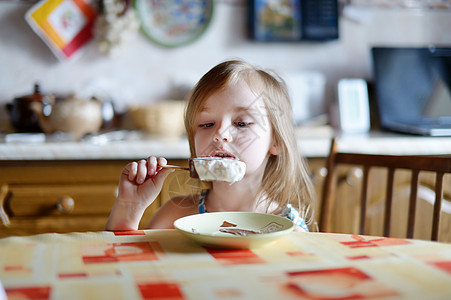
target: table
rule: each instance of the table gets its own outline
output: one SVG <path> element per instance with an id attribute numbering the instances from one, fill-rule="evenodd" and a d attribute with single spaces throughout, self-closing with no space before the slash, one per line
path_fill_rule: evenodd
<path id="1" fill-rule="evenodd" d="M 451 244 L 424 241 L 341 234 L 291 232 L 269 245 L 250 250 L 227 250 L 206 248 L 199 246 L 176 230 L 141 230 L 126 232 L 98 232 L 59 234 L 45 234 L 26 237 L 11 237 L 0 239 L 0 279 L 10 299 L 243 299 L 350 299 L 365 299 L 377 297 L 388 299 L 451 299 Z"/>

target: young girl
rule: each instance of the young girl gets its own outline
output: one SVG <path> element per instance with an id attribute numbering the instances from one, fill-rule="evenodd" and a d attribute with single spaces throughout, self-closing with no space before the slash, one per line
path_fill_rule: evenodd
<path id="1" fill-rule="evenodd" d="M 246 165 L 246 170 L 243 180 L 232 183 L 212 180 L 210 189 L 197 195 L 177 196 L 167 201 L 152 218 L 147 228 L 173 228 L 173 223 L 176 219 L 189 215 L 207 212 L 234 211 L 244 211 L 277 214 L 290 218 L 296 225 L 297 230 L 308 231 L 308 225 L 312 223 L 313 215 L 312 210 L 313 188 L 306 165 L 298 150 L 292 120 L 292 111 L 287 89 L 282 79 L 263 70 L 254 67 L 244 62 L 233 60 L 217 65 L 202 77 L 192 92 L 185 111 L 185 125 L 190 147 L 191 157 L 215 156 L 242 160 Z M 163 168 L 168 162 L 163 158 L 149 157 L 148 159 L 130 163 L 124 169 L 120 178 L 118 195 L 105 228 L 107 230 L 136 230 L 145 210 L 157 197 L 167 176 L 175 170 Z"/>

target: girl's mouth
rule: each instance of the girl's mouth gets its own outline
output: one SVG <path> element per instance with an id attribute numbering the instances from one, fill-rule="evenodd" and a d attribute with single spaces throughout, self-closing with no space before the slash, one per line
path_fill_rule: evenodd
<path id="1" fill-rule="evenodd" d="M 212 153 L 211 156 L 212 157 L 224 158 L 229 159 L 236 159 L 238 158 L 234 155 L 230 153 L 224 152 L 214 152 L 216 153 Z"/>
<path id="2" fill-rule="evenodd" d="M 235 159 L 235 157 L 227 154 L 216 154 L 215 157 L 227 158 L 234 159 Z"/>

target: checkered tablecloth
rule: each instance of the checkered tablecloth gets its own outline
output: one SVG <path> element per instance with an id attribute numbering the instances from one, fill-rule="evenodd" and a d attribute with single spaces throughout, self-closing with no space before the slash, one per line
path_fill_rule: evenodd
<path id="1" fill-rule="evenodd" d="M 451 299 L 451 244 L 423 241 L 340 234 L 308 233 L 293 232 L 268 245 L 252 250 L 229 250 L 206 248 L 196 244 L 176 230 L 146 230 L 127 232 L 104 232 L 38 235 L 29 237 L 11 237 L 0 239 L 0 280 L 9 299 L 228 299 Z"/>

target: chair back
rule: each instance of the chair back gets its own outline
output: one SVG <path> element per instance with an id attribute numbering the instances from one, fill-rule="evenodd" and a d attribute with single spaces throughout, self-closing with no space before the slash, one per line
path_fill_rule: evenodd
<path id="1" fill-rule="evenodd" d="M 443 189 L 444 175 L 451 172 L 451 156 L 446 155 L 438 156 L 406 155 L 408 156 L 369 154 L 345 153 L 337 151 L 337 142 L 333 139 L 331 145 L 329 156 L 327 160 L 327 168 L 328 172 L 324 182 L 320 215 L 319 226 L 320 231 L 327 232 L 331 231 L 334 206 L 336 200 L 337 178 L 334 174 L 338 165 L 356 165 L 361 167 L 363 172 L 362 184 L 360 198 L 360 207 L 359 234 L 365 234 L 365 229 L 368 205 L 368 192 L 370 183 L 369 175 L 372 168 L 377 167 L 388 169 L 387 177 L 387 181 L 385 194 L 383 232 L 383 236 L 390 236 L 390 228 L 392 220 L 392 213 L 395 171 L 399 169 L 411 170 L 410 189 L 410 194 L 408 204 L 406 238 L 413 238 L 415 226 L 415 222 L 417 207 L 417 198 L 420 172 L 427 171 L 435 173 L 435 200 L 433 204 L 433 210 L 431 240 L 438 240 L 440 222 L 441 208 L 443 196 Z"/>

